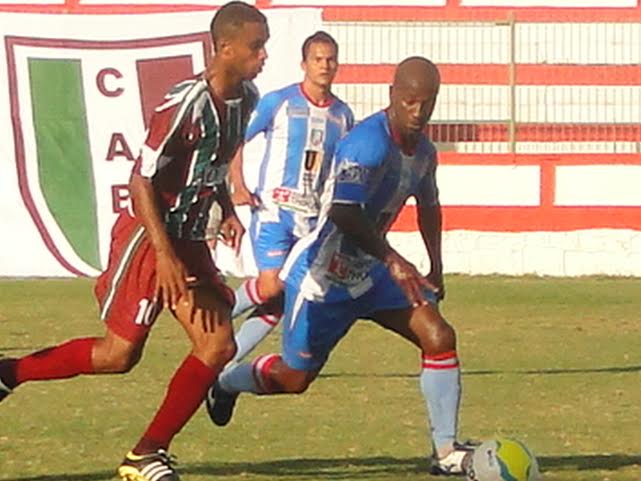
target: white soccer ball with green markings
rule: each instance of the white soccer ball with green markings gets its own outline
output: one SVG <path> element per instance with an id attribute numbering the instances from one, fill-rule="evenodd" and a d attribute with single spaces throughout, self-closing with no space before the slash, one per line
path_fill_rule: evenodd
<path id="1" fill-rule="evenodd" d="M 470 465 L 467 470 L 467 477 L 469 481 L 539 481 L 541 477 L 537 460 L 527 447 L 522 443 L 514 439 L 506 438 L 500 438 L 493 440 L 485 441 L 474 450 Z"/>

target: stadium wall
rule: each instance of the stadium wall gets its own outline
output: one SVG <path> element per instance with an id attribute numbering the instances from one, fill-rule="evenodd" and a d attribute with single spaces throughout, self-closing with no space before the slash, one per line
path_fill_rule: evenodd
<path id="1" fill-rule="evenodd" d="M 266 11 L 272 28 L 268 65 L 258 82 L 262 92 L 299 79 L 299 44 L 311 31 L 323 27 L 335 35 L 341 46 L 341 68 L 334 90 L 352 105 L 359 118 L 385 106 L 394 64 L 407 55 L 423 54 L 438 62 L 445 81 L 429 133 L 441 150 L 439 180 L 445 216 L 444 253 L 447 272 L 479 274 L 532 274 L 566 276 L 598 274 L 641 276 L 641 7 L 636 0 L 421 0 L 328 0 L 322 1 L 258 0 L 254 3 Z M 171 82 L 203 68 L 210 48 L 206 32 L 213 8 L 225 2 L 198 0 L 192 2 L 93 0 L 23 1 L 0 2 L 0 33 L 4 45 L 0 57 L 0 122 L 4 137 L 0 147 L 0 201 L 3 209 L 0 243 L 0 276 L 50 276 L 95 275 L 106 263 L 110 224 L 127 201 L 126 180 L 151 109 Z M 415 225 L 414 205 L 409 204 L 398 219 L 391 235 L 396 246 L 424 269 L 428 266 Z M 222 259 L 230 271 L 237 265 Z"/>

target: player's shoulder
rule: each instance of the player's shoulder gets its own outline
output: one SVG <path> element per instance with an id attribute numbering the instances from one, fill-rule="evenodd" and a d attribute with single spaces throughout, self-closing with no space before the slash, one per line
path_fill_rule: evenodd
<path id="1" fill-rule="evenodd" d="M 207 87 L 206 83 L 201 75 L 197 75 L 192 77 L 179 81 L 170 88 L 160 103 L 156 108 L 156 112 L 161 112 L 176 106 L 188 99 L 193 98 L 201 93 L 206 91 Z"/>
<path id="2" fill-rule="evenodd" d="M 340 142 L 338 148 L 338 154 L 353 159 L 358 159 L 362 162 L 374 164 L 379 163 L 385 156 L 389 148 L 390 138 L 387 126 L 386 115 L 383 110 L 366 118 L 357 124 Z"/>
<path id="3" fill-rule="evenodd" d="M 298 84 L 293 84 L 274 90 L 267 93 L 260 99 L 260 103 L 263 107 L 275 109 L 282 105 L 287 101 L 297 96 L 298 94 Z"/>
<path id="4" fill-rule="evenodd" d="M 351 116 L 353 119 L 353 112 L 350 106 L 343 100 L 337 96 L 333 94 L 333 103 L 331 109 L 340 114 L 347 115 Z"/>

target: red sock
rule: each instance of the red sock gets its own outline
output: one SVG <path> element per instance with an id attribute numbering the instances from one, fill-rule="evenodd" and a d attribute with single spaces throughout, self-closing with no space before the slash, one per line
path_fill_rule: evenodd
<path id="1" fill-rule="evenodd" d="M 15 387 L 27 381 L 62 379 L 70 378 L 82 374 L 90 374 L 94 373 L 92 361 L 92 350 L 97 338 L 83 338 L 69 341 L 63 344 L 36 352 L 13 362 L 13 379 L 8 382 L 14 382 Z"/>
<path id="2" fill-rule="evenodd" d="M 156 415 L 142 438 L 133 450 L 137 454 L 143 454 L 155 451 L 160 448 L 166 449 L 173 438 L 191 418 L 204 399 L 208 389 L 217 378 L 218 372 L 206 365 L 197 357 L 190 355 L 184 361 L 174 375 L 168 387 L 165 398 Z"/>

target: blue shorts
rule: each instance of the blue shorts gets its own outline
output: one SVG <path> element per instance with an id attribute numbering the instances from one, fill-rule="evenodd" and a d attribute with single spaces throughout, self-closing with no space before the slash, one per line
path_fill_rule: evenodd
<path id="1" fill-rule="evenodd" d="M 252 215 L 252 220 L 250 230 L 251 240 L 257 267 L 259 272 L 275 269 L 282 269 L 288 254 L 294 244 L 298 239 L 293 233 L 294 232 L 293 219 L 284 212 L 279 215 L 281 221 L 273 222 L 261 222 L 258 218 L 256 213 Z"/>
<path id="2" fill-rule="evenodd" d="M 385 271 L 368 291 L 356 298 L 338 302 L 311 301 L 303 298 L 298 288 L 286 283 L 285 296 L 285 307 L 283 323 L 282 356 L 285 363 L 292 369 L 307 371 L 316 371 L 322 368 L 336 344 L 344 337 L 357 319 L 369 317 L 379 311 L 408 308 L 412 306 L 404 293 L 385 268 Z M 436 298 L 432 292 L 426 290 L 425 297 L 429 302 L 436 303 Z"/>

